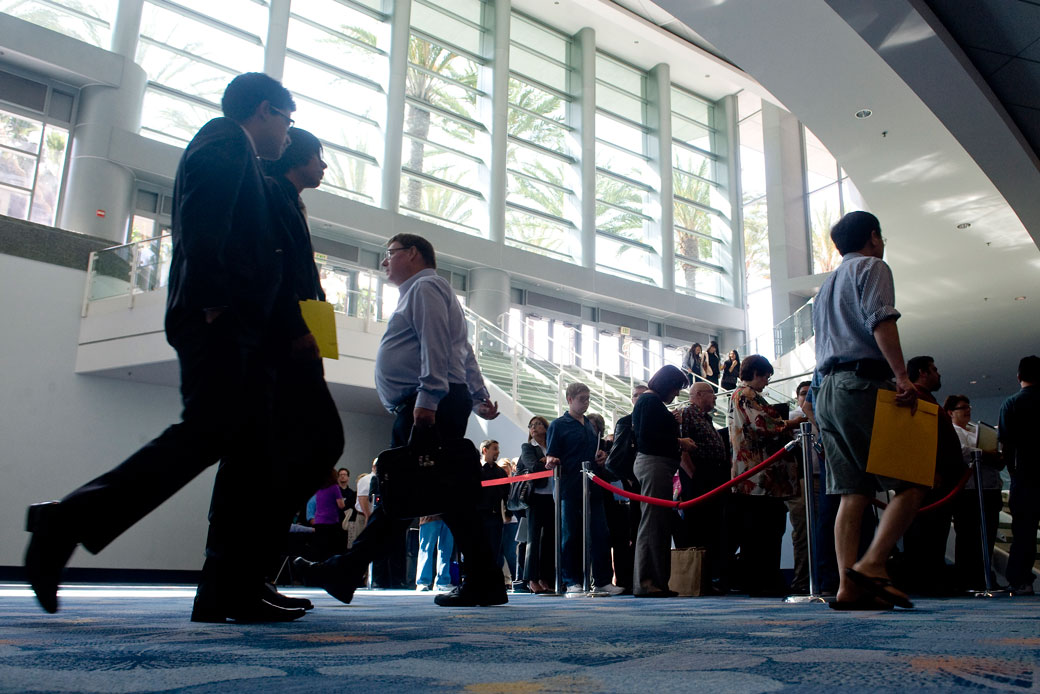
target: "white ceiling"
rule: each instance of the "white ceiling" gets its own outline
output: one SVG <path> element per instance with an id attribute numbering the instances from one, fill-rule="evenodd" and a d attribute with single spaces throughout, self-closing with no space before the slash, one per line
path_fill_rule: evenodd
<path id="1" fill-rule="evenodd" d="M 943 393 L 962 392 L 973 398 L 1005 396 L 1018 388 L 1014 376 L 1019 357 L 1040 351 L 1040 173 L 1035 156 L 1001 104 L 925 6 L 915 0 L 658 0 L 647 14 L 657 24 L 667 24 L 669 14 L 690 28 L 699 41 L 752 76 L 819 137 L 851 176 L 872 211 L 880 218 L 889 246 L 887 257 L 896 277 L 897 305 L 904 314 L 900 324 L 906 356 L 932 354 L 945 378 Z M 618 0 L 639 11 L 650 0 Z M 858 121 L 853 114 L 864 107 L 874 111 L 870 118 Z M 673 78 L 682 79 L 682 63 L 672 63 Z M 955 228 L 964 222 L 972 224 L 966 231 Z"/>

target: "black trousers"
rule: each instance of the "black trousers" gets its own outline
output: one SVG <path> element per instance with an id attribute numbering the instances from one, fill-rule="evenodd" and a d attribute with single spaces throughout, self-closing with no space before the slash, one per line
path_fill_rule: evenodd
<path id="1" fill-rule="evenodd" d="M 958 577 L 959 587 L 966 590 L 985 589 L 985 575 L 982 554 L 982 533 L 978 495 L 978 490 L 965 488 L 953 501 L 955 538 L 955 563 Z M 999 513 L 1003 506 L 1001 489 L 983 489 L 983 499 L 987 533 L 986 542 L 988 554 L 992 557 L 999 521 Z"/>
<path id="2" fill-rule="evenodd" d="M 555 588 L 555 507 L 552 494 L 533 494 L 527 510 L 528 530 L 529 540 L 527 544 L 524 578 L 529 581 L 537 580 L 545 582 Z"/>
<path id="3" fill-rule="evenodd" d="M 271 426 L 275 375 L 271 356 L 253 331 L 239 324 L 236 316 L 229 311 L 210 324 L 206 324 L 200 312 L 197 318 L 187 318 L 167 330 L 168 340 L 177 352 L 181 373 L 182 419 L 110 471 L 83 485 L 62 499 L 61 512 L 74 530 L 74 538 L 95 554 L 216 461 L 221 461 L 211 500 L 204 572 L 232 588 L 260 583 L 264 572 L 265 546 L 272 541 L 271 532 L 280 527 L 280 506 L 270 502 L 280 496 L 273 483 L 277 478 Z"/>
<path id="4" fill-rule="evenodd" d="M 781 544 L 786 528 L 786 506 L 783 500 L 767 496 L 754 496 L 734 493 L 728 503 L 734 510 L 733 517 L 737 523 L 736 532 L 740 548 L 740 576 L 744 591 L 750 594 L 770 594 L 781 593 L 786 589 L 780 570 Z"/>
<path id="5" fill-rule="evenodd" d="M 464 581 L 479 589 L 490 589 L 503 583 L 500 567 L 495 565 L 491 549 L 476 510 L 477 497 L 473 502 L 441 516 L 453 534 L 456 548 L 462 553 Z M 327 564 L 340 575 L 358 585 L 368 564 L 388 553 L 394 539 L 403 535 L 411 521 L 391 518 L 377 502 L 365 528 L 349 551 L 328 560 Z M 449 392 L 438 405 L 435 425 L 442 439 L 456 439 L 464 437 L 473 402 L 464 384 L 451 384 Z M 409 438 L 413 423 L 414 397 L 402 407 L 393 425 L 391 446 L 397 447 L 405 445 Z"/>

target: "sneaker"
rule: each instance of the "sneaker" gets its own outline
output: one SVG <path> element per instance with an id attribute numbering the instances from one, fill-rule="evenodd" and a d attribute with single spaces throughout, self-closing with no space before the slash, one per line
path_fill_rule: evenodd
<path id="1" fill-rule="evenodd" d="M 583 586 L 579 584 L 571 584 L 566 587 L 565 594 L 567 598 L 584 596 L 585 592 Z"/>
<path id="2" fill-rule="evenodd" d="M 625 592 L 625 588 L 610 584 L 602 586 L 596 586 L 594 590 L 597 594 L 608 596 L 615 596 L 620 595 Z"/>
<path id="3" fill-rule="evenodd" d="M 432 590 L 432 586 L 424 584 L 421 584 L 416 587 L 416 591 L 423 592 L 427 592 Z"/>

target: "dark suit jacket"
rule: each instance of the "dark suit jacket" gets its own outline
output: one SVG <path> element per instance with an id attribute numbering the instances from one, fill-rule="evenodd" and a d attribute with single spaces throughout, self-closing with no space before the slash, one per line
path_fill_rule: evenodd
<path id="1" fill-rule="evenodd" d="M 182 156 L 175 178 L 172 220 L 173 252 L 169 280 L 166 321 L 167 334 L 176 333 L 185 319 L 196 318 L 206 308 L 222 308 L 232 314 L 239 330 L 261 336 L 268 331 L 271 314 L 281 286 L 283 243 L 269 209 L 264 179 L 255 154 L 244 130 L 229 118 L 216 118 L 204 125 L 189 144 Z"/>
<path id="2" fill-rule="evenodd" d="M 277 331 L 292 340 L 309 332 L 298 308 L 300 300 L 313 299 L 324 301 L 326 297 L 321 285 L 318 271 L 314 261 L 313 247 L 306 219 L 300 207 L 299 195 L 294 185 L 284 177 L 266 177 L 266 183 L 271 207 L 284 240 L 284 280 L 275 311 L 274 320 Z"/>

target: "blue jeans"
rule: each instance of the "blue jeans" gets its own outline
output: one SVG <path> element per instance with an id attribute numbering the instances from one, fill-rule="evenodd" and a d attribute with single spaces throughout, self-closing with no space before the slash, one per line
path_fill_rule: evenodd
<path id="1" fill-rule="evenodd" d="M 442 519 L 424 523 L 419 526 L 419 550 L 417 562 L 417 573 L 416 582 L 418 586 L 432 586 L 434 582 L 434 556 L 436 552 L 436 581 L 438 586 L 447 587 L 452 585 L 450 574 L 450 562 L 454 544 L 452 533 Z"/>
<path id="2" fill-rule="evenodd" d="M 584 569 L 582 562 L 583 533 L 582 514 L 582 494 L 580 485 L 571 485 L 570 489 L 564 487 L 562 497 L 562 569 L 564 585 L 583 585 Z M 590 525 L 592 564 L 592 583 L 596 586 L 611 585 L 613 577 L 608 530 L 601 494 L 591 493 L 590 498 Z"/>

